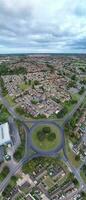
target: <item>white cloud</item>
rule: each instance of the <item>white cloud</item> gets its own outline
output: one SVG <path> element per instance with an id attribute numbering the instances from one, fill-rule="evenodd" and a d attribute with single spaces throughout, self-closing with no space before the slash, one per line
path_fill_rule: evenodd
<path id="1" fill-rule="evenodd" d="M 75 0 L 77 1 L 71 0 L 0 0 L 0 52 L 7 52 L 5 53 L 14 52 L 41 52 L 63 52 L 68 51 L 72 52 L 79 51 L 79 52 L 86 51 L 85 45 L 86 45 L 86 5 L 85 0 L 79 1 L 81 0 Z"/>

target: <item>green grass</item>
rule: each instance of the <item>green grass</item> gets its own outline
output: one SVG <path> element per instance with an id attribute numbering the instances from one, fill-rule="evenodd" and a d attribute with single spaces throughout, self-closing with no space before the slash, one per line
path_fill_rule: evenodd
<path id="1" fill-rule="evenodd" d="M 10 180 L 10 182 L 5 189 L 3 193 L 2 191 L 2 194 L 4 198 L 4 199 L 10 196 L 10 193 L 16 185 L 16 182 L 18 178 L 16 176 L 12 176 Z"/>
<path id="2" fill-rule="evenodd" d="M 6 108 L 1 104 L 0 105 L 1 108 L 0 113 L 0 122 L 3 123 L 7 122 L 8 120 L 9 114 Z"/>
<path id="3" fill-rule="evenodd" d="M 55 185 L 55 184 L 51 177 L 49 176 L 47 176 L 43 181 L 48 187 L 49 189 Z"/>
<path id="4" fill-rule="evenodd" d="M 20 134 L 21 143 L 16 151 L 15 150 L 14 157 L 16 161 L 20 161 L 20 158 L 21 160 L 25 153 L 25 130 L 23 129 L 21 124 L 19 125 L 18 126 Z M 19 128 L 19 126 L 20 126 L 20 127 Z"/>
<path id="5" fill-rule="evenodd" d="M 77 94 L 73 94 L 72 97 L 73 99 L 78 101 L 81 96 L 80 97 L 79 93 L 75 93 Z"/>
<path id="6" fill-rule="evenodd" d="M 0 76 L 3 75 L 3 76 L 6 75 L 15 75 L 16 74 L 17 75 L 22 74 L 26 74 L 27 72 L 26 68 L 24 67 L 20 67 L 12 69 L 11 70 L 11 66 L 10 68 L 7 64 L 0 64 Z"/>
<path id="7" fill-rule="evenodd" d="M 80 174 L 84 182 L 86 183 L 86 178 L 85 174 L 81 168 Z"/>
<path id="8" fill-rule="evenodd" d="M 58 119 L 62 119 L 64 117 L 70 112 L 71 112 L 73 108 L 74 108 L 78 101 L 78 97 L 77 96 L 75 97 L 76 96 L 71 96 L 71 99 L 68 101 L 64 101 L 66 102 L 62 103 L 62 107 L 63 107 L 57 115 L 56 113 L 56 115 Z"/>
<path id="9" fill-rule="evenodd" d="M 61 140 L 61 136 L 59 128 L 55 127 L 57 126 L 51 125 L 43 125 L 45 126 L 41 125 L 39 126 L 33 131 L 32 138 L 33 145 L 39 148 L 39 149 L 46 150 L 46 151 L 51 150 L 55 148 L 60 144 Z M 42 130 L 44 128 L 42 127 L 47 127 L 47 126 L 51 128 L 51 131 L 55 133 L 56 135 L 56 139 L 52 141 L 48 141 L 48 140 L 46 137 L 43 141 L 39 141 L 38 137 L 37 136 L 37 132 Z"/>
<path id="10" fill-rule="evenodd" d="M 12 97 L 8 95 L 6 95 L 5 98 L 9 103 L 12 107 L 13 105 L 14 107 L 15 103 Z"/>
<path id="11" fill-rule="evenodd" d="M 23 83 L 19 85 L 20 89 L 23 91 L 27 90 L 29 88 L 29 84 L 27 83 L 28 84 Z"/>
<path id="12" fill-rule="evenodd" d="M 66 143 L 65 141 L 66 145 L 65 143 L 66 147 L 66 151 L 68 159 L 72 162 L 70 163 L 77 168 L 80 166 L 81 162 L 80 160 L 78 161 L 75 160 L 75 155 L 69 146 L 69 140 L 66 139 Z"/>
<path id="13" fill-rule="evenodd" d="M 8 175 L 9 171 L 9 169 L 6 165 L 1 172 L 0 175 L 0 182 L 4 180 L 4 178 Z"/>
<path id="14" fill-rule="evenodd" d="M 33 116 L 29 113 L 28 113 L 24 110 L 25 109 L 20 106 L 17 106 L 15 109 L 16 112 L 20 115 L 26 118 L 33 118 Z"/>

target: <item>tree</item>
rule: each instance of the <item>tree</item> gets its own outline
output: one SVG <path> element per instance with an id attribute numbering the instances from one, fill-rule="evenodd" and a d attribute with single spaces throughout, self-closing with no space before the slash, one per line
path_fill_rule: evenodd
<path id="1" fill-rule="evenodd" d="M 37 135 L 39 141 L 43 141 L 45 138 L 45 133 L 43 131 L 39 131 L 38 130 Z"/>
<path id="2" fill-rule="evenodd" d="M 80 160 L 80 156 L 78 155 L 76 155 L 75 158 L 76 161 L 79 161 Z"/>
<path id="3" fill-rule="evenodd" d="M 84 86 L 82 86 L 79 92 L 80 95 L 84 93 L 85 89 Z"/>
<path id="4" fill-rule="evenodd" d="M 75 74 L 71 76 L 72 81 L 73 80 L 76 80 L 76 75 Z"/>
<path id="5" fill-rule="evenodd" d="M 34 85 L 39 85 L 39 81 L 38 80 L 34 80 Z"/>
<path id="6" fill-rule="evenodd" d="M 78 181 L 75 177 L 73 180 L 74 185 L 78 185 Z"/>
<path id="7" fill-rule="evenodd" d="M 51 133 L 47 135 L 47 139 L 50 141 L 52 141 L 56 139 L 56 134 L 53 132 L 51 132 Z"/>
<path id="8" fill-rule="evenodd" d="M 24 74 L 24 81 L 26 85 L 27 79 L 27 78 Z"/>
<path id="9" fill-rule="evenodd" d="M 51 130 L 50 127 L 46 126 L 48 127 L 43 127 L 43 129 L 42 129 L 44 133 L 50 133 Z"/>
<path id="10" fill-rule="evenodd" d="M 28 83 L 30 86 L 31 84 L 31 80 L 29 78 Z"/>
<path id="11" fill-rule="evenodd" d="M 86 194 L 83 190 L 81 193 L 81 197 L 86 198 Z"/>

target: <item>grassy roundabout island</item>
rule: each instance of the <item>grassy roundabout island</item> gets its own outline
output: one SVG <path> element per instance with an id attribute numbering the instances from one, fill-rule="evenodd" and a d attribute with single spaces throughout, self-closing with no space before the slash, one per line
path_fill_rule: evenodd
<path id="1" fill-rule="evenodd" d="M 48 151 L 52 150 L 58 147 L 58 146 L 61 142 L 61 135 L 59 127 L 58 127 L 54 125 L 49 125 L 45 124 L 47 125 L 41 125 L 35 128 L 32 135 L 32 141 L 33 145 L 39 149 L 43 150 Z"/>

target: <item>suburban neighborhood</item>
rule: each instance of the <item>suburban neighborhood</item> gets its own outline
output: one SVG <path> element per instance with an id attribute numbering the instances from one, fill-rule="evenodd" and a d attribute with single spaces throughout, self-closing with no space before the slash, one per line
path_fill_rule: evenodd
<path id="1" fill-rule="evenodd" d="M 45 55 L 16 55 L 11 56 L 0 56 L 0 200 L 75 200 L 86 200 L 86 57 L 83 55 Z"/>

